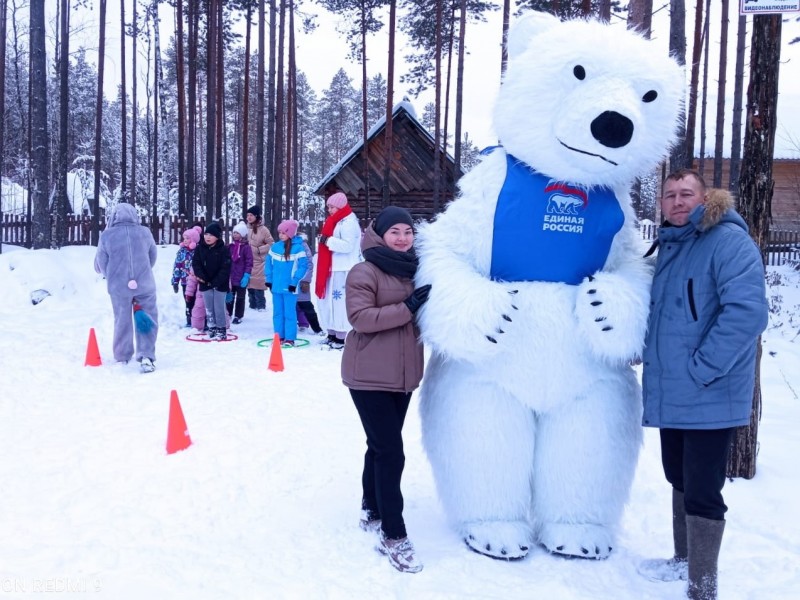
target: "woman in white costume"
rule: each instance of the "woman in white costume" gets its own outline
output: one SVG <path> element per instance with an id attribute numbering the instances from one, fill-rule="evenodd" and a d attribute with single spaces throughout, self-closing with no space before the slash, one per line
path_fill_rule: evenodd
<path id="1" fill-rule="evenodd" d="M 360 246 L 361 232 L 357 217 L 353 213 L 344 193 L 338 192 L 328 198 L 326 204 L 329 215 L 322 227 L 319 243 L 315 292 L 318 299 L 317 304 L 319 320 L 323 329 L 327 330 L 328 336 L 325 343 L 333 349 L 343 349 L 346 334 L 351 328 L 347 316 L 345 300 L 345 283 L 347 275 L 351 268 L 361 260 Z"/>

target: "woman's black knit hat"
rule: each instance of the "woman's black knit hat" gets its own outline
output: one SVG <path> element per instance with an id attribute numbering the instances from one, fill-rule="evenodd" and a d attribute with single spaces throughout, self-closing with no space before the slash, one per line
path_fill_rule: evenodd
<path id="1" fill-rule="evenodd" d="M 409 211 L 404 208 L 393 206 L 388 206 L 382 210 L 374 220 L 373 228 L 377 234 L 381 237 L 393 226 L 397 224 L 405 224 L 413 227 L 413 220 Z"/>

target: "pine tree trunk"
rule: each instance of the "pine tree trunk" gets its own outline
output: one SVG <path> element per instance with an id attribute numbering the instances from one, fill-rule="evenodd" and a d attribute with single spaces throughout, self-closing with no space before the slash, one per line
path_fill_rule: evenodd
<path id="1" fill-rule="evenodd" d="M 283 210 L 287 217 L 296 219 L 298 215 L 297 210 L 297 197 L 294 182 L 294 175 L 296 171 L 294 163 L 295 154 L 296 118 L 296 76 L 295 53 L 294 20 L 294 0 L 289 0 L 289 18 L 288 61 L 287 94 L 286 129 L 286 173 L 285 177 L 286 199 L 286 205 Z"/>
<path id="2" fill-rule="evenodd" d="M 12 0 L 12 11 L 10 19 L 13 31 L 13 39 L 12 44 L 14 51 L 13 65 L 14 73 L 14 92 L 16 108 L 21 128 L 21 134 L 20 139 L 25 140 L 27 145 L 25 151 L 29 154 L 30 137 L 30 117 L 28 101 L 23 90 L 21 68 L 22 60 L 22 53 L 20 49 L 20 38 L 19 25 L 25 17 L 18 17 L 18 13 L 24 12 L 24 9 L 17 7 L 16 0 Z M 29 168 L 24 168 L 26 175 L 29 175 Z M 30 212 L 30 203 L 28 203 L 28 209 Z M 26 4 L 25 9 L 30 9 Z M 30 222 L 30 213 L 28 216 Z M 30 242 L 30 235 L 28 239 Z"/>
<path id="3" fill-rule="evenodd" d="M 218 116 L 216 111 L 217 107 L 216 94 L 217 90 L 216 79 L 218 75 L 216 58 L 217 46 L 217 33 L 216 4 L 221 0 L 209 0 L 208 5 L 207 24 L 207 83 L 206 110 L 207 119 L 206 126 L 206 173 L 205 214 L 207 223 L 220 216 L 214 212 L 215 207 L 216 175 L 215 169 L 217 164 L 215 153 L 216 149 L 216 142 L 215 135 L 217 130 L 216 121 Z"/>
<path id="4" fill-rule="evenodd" d="M 176 63 L 177 107 L 177 134 L 178 138 L 177 155 L 178 207 L 178 215 L 193 218 L 193 214 L 188 214 L 186 191 L 186 164 L 185 159 L 186 137 L 186 109 L 185 86 L 184 43 L 183 14 L 183 0 L 176 0 Z"/>
<path id="5" fill-rule="evenodd" d="M 258 54 L 257 75 L 255 140 L 256 146 L 256 205 L 265 207 L 264 192 L 264 167 L 265 163 L 264 148 L 265 94 L 265 41 L 265 19 L 264 0 L 258 0 Z"/>
<path id="6" fill-rule="evenodd" d="M 447 157 L 448 145 L 449 117 L 450 103 L 450 89 L 452 78 L 452 70 L 453 48 L 455 33 L 455 22 L 453 12 L 449 11 L 450 17 L 447 56 L 447 64 L 445 80 L 444 99 L 444 112 L 442 121 L 443 125 L 442 138 L 442 154 Z M 456 171 L 453 172 L 453 186 L 452 190 L 448 190 L 455 198 L 456 190 Z M 446 181 L 443 177 L 443 189 Z M 453 168 L 461 168 L 457 166 Z"/>
<path id="7" fill-rule="evenodd" d="M 628 7 L 628 11 L 627 28 L 638 32 L 646 38 L 650 38 L 652 26 L 652 20 L 653 4 L 652 0 L 630 0 Z"/>
<path id="8" fill-rule="evenodd" d="M 651 33 L 651 29 L 653 4 L 652 0 L 630 0 L 627 27 L 627 28 L 638 32 L 647 39 L 650 39 Z M 637 217 L 641 217 L 643 210 L 642 203 L 641 180 L 637 177 L 632 183 L 630 191 L 630 202 Z"/>
<path id="9" fill-rule="evenodd" d="M 95 137 L 94 172 L 94 191 L 91 208 L 90 243 L 96 246 L 99 240 L 99 208 L 102 136 L 103 96 L 104 63 L 105 53 L 105 24 L 107 4 L 107 0 L 99 0 L 99 9 L 100 19 L 97 82 Z"/>
<path id="10" fill-rule="evenodd" d="M 227 189 L 227 183 L 223 166 L 223 150 L 225 115 L 223 102 L 224 96 L 224 54 L 223 31 L 223 0 L 216 0 L 216 11 L 213 16 L 216 20 L 216 52 L 215 56 L 216 64 L 215 99 L 216 103 L 215 142 L 215 158 L 216 162 L 215 171 L 216 175 L 214 195 L 214 214 L 222 218 L 222 201 Z"/>
<path id="11" fill-rule="evenodd" d="M 456 171 L 454 174 L 454 179 L 458 178 L 459 170 L 461 166 L 461 134 L 463 102 L 463 78 L 465 55 L 465 37 L 467 4 L 466 0 L 461 0 L 459 24 L 459 46 L 458 53 L 456 94 L 455 121 L 454 160 Z"/>
<path id="12" fill-rule="evenodd" d="M 270 29 L 269 34 L 269 61 L 267 77 L 267 88 L 266 125 L 267 135 L 266 148 L 264 156 L 264 195 L 264 224 L 272 224 L 273 201 L 273 174 L 276 140 L 276 66 L 277 31 L 278 27 L 277 18 L 277 0 L 269 0 L 269 7 L 270 11 L 269 22 Z"/>
<path id="13" fill-rule="evenodd" d="M 507 44 L 508 32 L 510 24 L 510 0 L 503 0 L 502 18 L 501 65 L 501 76 L 505 75 L 508 59 L 508 51 Z"/>
<path id="14" fill-rule="evenodd" d="M 704 177 L 705 162 L 706 150 L 705 152 L 706 129 L 707 101 L 708 79 L 709 50 L 710 28 L 710 4 L 711 0 L 706 0 L 706 8 L 704 24 L 702 36 L 704 52 L 703 63 L 703 76 L 701 102 L 700 137 L 700 142 L 698 158 L 698 172 Z"/>
<path id="15" fill-rule="evenodd" d="M 720 188 L 722 184 L 723 145 L 724 137 L 724 123 L 727 59 L 729 11 L 729 0 L 721 0 L 721 17 L 720 50 L 716 113 L 714 162 L 713 183 L 714 188 Z"/>
<path id="16" fill-rule="evenodd" d="M 685 0 L 670 0 L 670 19 L 669 52 L 680 65 L 684 66 L 686 61 L 685 10 Z M 670 153 L 669 162 L 669 172 L 673 172 L 683 167 L 686 162 L 686 136 L 685 113 L 678 131 L 678 138 Z"/>
<path id="17" fill-rule="evenodd" d="M 6 32 L 7 4 L 7 0 L 0 0 L 0 40 L 4 40 L 0 47 L 0 179 L 4 171 L 4 158 L 5 114 L 5 91 L 6 59 L 6 43 L 7 36 Z M 2 253 L 2 239 L 0 236 L 0 253 Z M 2 186 L 0 186 L 0 198 L 2 198 Z"/>
<path id="18" fill-rule="evenodd" d="M 284 64 L 285 28 L 285 0 L 279 0 L 278 8 L 279 12 L 279 26 L 277 44 L 276 87 L 275 115 L 274 126 L 275 135 L 274 140 L 274 157 L 272 165 L 272 196 L 270 230 L 275 232 L 281 219 L 282 207 L 284 140 L 284 122 L 285 110 L 284 103 L 285 99 Z"/>
<path id="19" fill-rule="evenodd" d="M 69 0 L 61 0 L 60 9 L 60 54 L 58 62 L 59 68 L 59 129 L 57 167 L 57 181 L 55 198 L 52 209 L 53 219 L 53 237 L 50 244 L 57 249 L 64 246 L 67 240 L 67 231 L 66 222 L 68 214 L 72 212 L 67 195 L 67 179 L 69 148 L 68 143 L 69 121 Z"/>
<path id="20" fill-rule="evenodd" d="M 168 127 L 166 94 L 164 85 L 163 66 L 160 43 L 160 20 L 158 12 L 159 0 L 153 0 L 151 7 L 151 13 L 154 35 L 154 61 L 156 88 L 158 92 L 158 113 L 153 115 L 155 120 L 160 119 L 160 127 L 161 135 L 158 141 L 161 145 L 159 153 L 161 157 L 162 166 L 156 173 L 157 191 L 159 202 L 159 211 L 154 216 L 168 214 L 170 207 L 169 192 L 167 182 L 167 167 L 170 147 L 167 134 Z"/>
<path id="21" fill-rule="evenodd" d="M 366 4 L 363 0 L 360 5 L 361 58 L 362 76 L 362 136 L 363 144 L 362 148 L 364 169 L 362 176 L 364 180 L 364 185 L 366 216 L 367 221 L 372 218 L 369 177 L 370 170 L 368 156 L 368 86 L 367 63 L 367 23 Z"/>
<path id="22" fill-rule="evenodd" d="M 696 122 L 696 116 L 699 81 L 699 71 L 702 46 L 702 39 L 703 7 L 702 0 L 696 0 L 694 39 L 692 52 L 691 75 L 687 116 L 686 123 L 685 150 L 685 163 L 681 167 L 691 168 L 694 156 L 694 149 Z"/>
<path id="23" fill-rule="evenodd" d="M 187 143 L 186 188 L 187 204 L 191 207 L 190 211 L 193 217 L 197 206 L 196 179 L 197 151 L 196 141 L 197 103 L 197 61 L 199 8 L 196 2 L 190 1 L 188 4 L 187 19 L 189 31 L 188 36 L 188 120 Z"/>
<path id="24" fill-rule="evenodd" d="M 250 91 L 250 66 L 252 5 L 248 3 L 246 18 L 245 55 L 244 80 L 244 96 L 243 101 L 241 134 L 242 138 L 241 145 L 241 179 L 242 209 L 241 218 L 246 219 L 246 210 L 249 205 L 249 189 L 248 185 L 249 181 L 248 167 L 249 149 L 249 111 L 250 105 L 249 101 Z"/>
<path id="25" fill-rule="evenodd" d="M 759 246 L 765 259 L 769 230 L 769 222 L 774 181 L 772 171 L 775 135 L 777 122 L 778 79 L 780 62 L 781 14 L 754 16 L 750 61 L 750 80 L 747 97 L 747 116 L 745 130 L 744 151 L 739 189 L 739 211 L 749 226 L 751 235 Z M 749 479 L 755 476 L 758 445 L 757 436 L 761 411 L 760 366 L 761 346 L 759 337 L 750 426 L 738 428 L 732 445 L 727 472 L 728 476 Z"/>
<path id="26" fill-rule="evenodd" d="M 737 43 L 735 73 L 734 100 L 733 106 L 732 121 L 731 154 L 728 190 L 738 194 L 739 186 L 739 175 L 741 151 L 741 135 L 744 68 L 746 41 L 746 26 L 747 18 L 744 14 L 738 17 L 737 36 Z"/>
<path id="27" fill-rule="evenodd" d="M 132 91 L 131 99 L 132 107 L 132 121 L 131 144 L 130 158 L 131 162 L 131 180 L 129 201 L 134 207 L 137 203 L 138 189 L 137 171 L 138 119 L 138 110 L 137 85 L 138 79 L 137 75 L 138 37 L 138 27 L 137 0 L 133 0 L 132 17 Z"/>
<path id="28" fill-rule="evenodd" d="M 387 89 L 385 135 L 386 146 L 385 151 L 382 196 L 382 208 L 388 207 L 390 200 L 390 184 L 391 170 L 393 155 L 393 125 L 392 121 L 393 107 L 395 49 L 396 11 L 396 0 L 389 0 L 389 21 L 388 25 L 389 37 L 388 55 L 387 76 Z"/>
<path id="29" fill-rule="evenodd" d="M 29 88 L 30 120 L 29 132 L 30 140 L 30 204 L 32 208 L 32 245 L 34 249 L 49 248 L 51 239 L 49 204 L 50 167 L 49 137 L 48 126 L 46 44 L 44 6 L 45 0 L 31 0 L 29 33 L 30 37 L 30 84 Z"/>
<path id="30" fill-rule="evenodd" d="M 127 117 L 126 62 L 125 48 L 126 44 L 125 21 L 124 12 L 125 0 L 120 0 L 120 71 L 121 75 L 120 92 L 120 99 L 121 109 L 120 116 L 121 130 L 120 191 L 120 200 L 125 202 L 127 186 L 127 160 L 128 156 L 127 147 Z"/>
<path id="31" fill-rule="evenodd" d="M 441 68 L 443 15 L 442 4 L 443 0 L 436 0 L 435 21 L 435 64 L 434 87 L 435 98 L 434 103 L 434 154 L 433 177 L 433 215 L 437 214 L 440 210 L 442 191 L 442 180 L 441 121 L 441 106 L 442 84 Z M 504 12 L 504 21 L 503 48 L 504 56 L 507 56 L 505 45 L 508 15 Z M 505 5 L 509 4 L 510 0 L 505 0 Z"/>
<path id="32" fill-rule="evenodd" d="M 160 81 L 156 74 L 153 84 L 153 128 L 152 143 L 151 147 L 152 151 L 152 206 L 151 211 L 150 226 L 154 239 L 158 241 L 157 232 L 157 217 L 159 213 L 158 206 L 159 180 L 159 124 L 158 113 L 160 102 Z"/>

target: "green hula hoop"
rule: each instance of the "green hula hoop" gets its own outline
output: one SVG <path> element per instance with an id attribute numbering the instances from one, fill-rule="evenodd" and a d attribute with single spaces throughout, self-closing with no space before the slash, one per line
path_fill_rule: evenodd
<path id="1" fill-rule="evenodd" d="M 287 349 L 304 347 L 309 345 L 310 341 L 306 339 L 298 338 L 295 342 L 295 346 L 288 346 L 282 345 L 282 349 Z M 273 344 L 273 339 L 263 339 L 258 341 L 257 344 L 258 347 L 269 347 Z"/>

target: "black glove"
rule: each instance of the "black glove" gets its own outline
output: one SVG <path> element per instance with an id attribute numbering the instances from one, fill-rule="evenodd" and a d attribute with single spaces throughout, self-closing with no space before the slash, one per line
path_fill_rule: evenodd
<path id="1" fill-rule="evenodd" d="M 179 290 L 179 284 L 177 283 L 173 283 L 172 287 L 174 292 L 175 293 L 177 294 Z"/>
<path id="2" fill-rule="evenodd" d="M 326 244 L 327 239 L 328 241 L 329 236 L 325 235 L 320 235 L 319 243 L 322 244 Z"/>
<path id="3" fill-rule="evenodd" d="M 294 293 L 296 290 L 297 289 L 295 285 L 290 285 L 288 286 L 288 290 L 290 293 Z"/>
<path id="4" fill-rule="evenodd" d="M 415 289 L 410 296 L 403 301 L 412 314 L 416 314 L 419 309 L 427 300 L 432 286 L 428 284 Z"/>
<path id="5" fill-rule="evenodd" d="M 271 290 L 272 286 L 272 283 L 270 282 L 266 282 L 266 289 Z"/>

